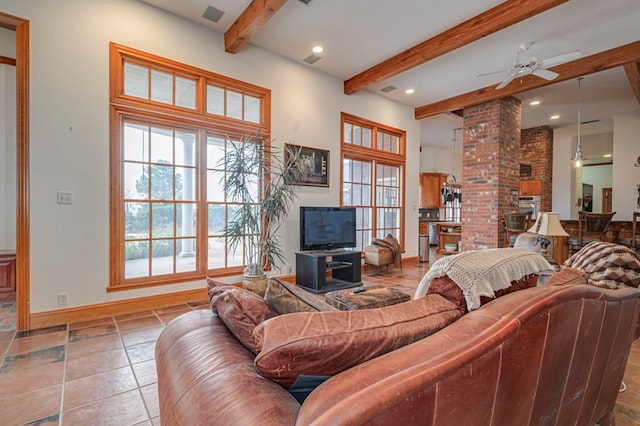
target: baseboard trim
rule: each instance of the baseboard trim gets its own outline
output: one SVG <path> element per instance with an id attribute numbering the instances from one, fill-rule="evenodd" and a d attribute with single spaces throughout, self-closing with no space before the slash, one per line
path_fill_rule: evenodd
<path id="1" fill-rule="evenodd" d="M 207 290 L 204 288 L 173 293 L 165 294 L 90 305 L 36 313 L 30 315 L 30 330 L 70 323 L 90 320 L 129 313 L 138 311 L 166 306 L 171 306 L 177 304 L 207 300 Z"/>

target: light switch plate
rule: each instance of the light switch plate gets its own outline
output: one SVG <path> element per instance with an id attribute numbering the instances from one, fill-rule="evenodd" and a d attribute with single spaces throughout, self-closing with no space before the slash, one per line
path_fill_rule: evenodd
<path id="1" fill-rule="evenodd" d="M 73 193 L 69 191 L 58 191 L 57 194 L 57 204 L 73 204 Z"/>

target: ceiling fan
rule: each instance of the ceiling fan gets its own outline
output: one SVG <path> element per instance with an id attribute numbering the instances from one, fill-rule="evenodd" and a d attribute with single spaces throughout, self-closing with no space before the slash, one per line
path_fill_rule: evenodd
<path id="1" fill-rule="evenodd" d="M 558 73 L 548 70 L 548 68 L 573 60 L 578 59 L 582 55 L 580 51 L 574 51 L 555 56 L 550 57 L 543 59 L 539 59 L 528 52 L 533 43 L 529 42 L 521 45 L 516 54 L 516 59 L 509 70 L 479 74 L 478 77 L 484 76 L 497 73 L 508 73 L 507 77 L 495 88 L 500 89 L 505 87 L 515 79 L 531 74 L 538 76 L 546 80 L 552 80 L 558 77 Z"/>

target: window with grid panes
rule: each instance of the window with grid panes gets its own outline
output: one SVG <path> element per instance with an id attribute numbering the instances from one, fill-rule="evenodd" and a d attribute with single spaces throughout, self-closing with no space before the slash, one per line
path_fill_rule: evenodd
<path id="1" fill-rule="evenodd" d="M 343 113 L 342 117 L 342 142 L 341 146 L 342 166 L 342 206 L 347 207 L 355 207 L 357 214 L 357 249 L 362 250 L 371 243 L 373 238 L 382 238 L 391 233 L 403 246 L 404 206 L 405 132 L 388 126 Z"/>
<path id="2" fill-rule="evenodd" d="M 111 184 L 111 241 L 112 253 L 110 289 L 127 288 L 197 279 L 201 277 L 242 273 L 245 252 L 241 246 L 233 253 L 222 235 L 228 219 L 238 206 L 227 201 L 221 182 L 225 175 L 224 160 L 229 144 L 238 143 L 245 135 L 269 134 L 270 91 L 265 89 L 210 72 L 115 44 L 111 44 Z"/>

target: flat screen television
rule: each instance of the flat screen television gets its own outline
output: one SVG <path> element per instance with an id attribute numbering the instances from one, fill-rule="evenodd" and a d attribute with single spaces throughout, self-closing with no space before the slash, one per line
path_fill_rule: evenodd
<path id="1" fill-rule="evenodd" d="M 317 250 L 317 251 L 338 249 L 343 248 L 356 247 L 356 208 L 326 207 L 300 207 L 300 251 L 306 251 Z"/>

